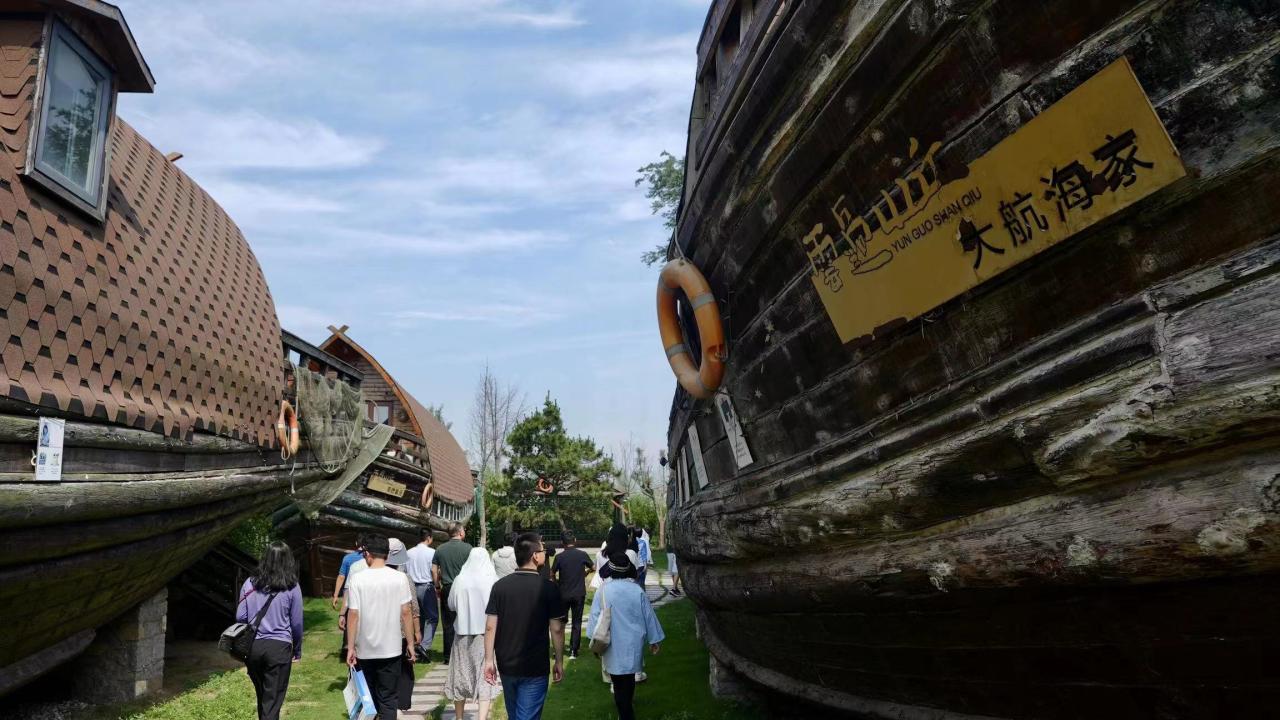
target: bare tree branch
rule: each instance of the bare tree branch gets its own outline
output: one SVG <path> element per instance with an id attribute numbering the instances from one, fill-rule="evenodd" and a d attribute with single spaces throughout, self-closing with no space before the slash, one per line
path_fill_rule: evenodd
<path id="1" fill-rule="evenodd" d="M 516 385 L 500 382 L 486 362 L 475 393 L 471 414 L 470 439 L 473 453 L 480 463 L 481 479 L 489 472 L 494 476 L 500 475 L 506 457 L 507 437 L 525 412 L 525 396 Z M 481 545 L 487 544 L 487 523 L 482 503 L 480 509 Z"/>

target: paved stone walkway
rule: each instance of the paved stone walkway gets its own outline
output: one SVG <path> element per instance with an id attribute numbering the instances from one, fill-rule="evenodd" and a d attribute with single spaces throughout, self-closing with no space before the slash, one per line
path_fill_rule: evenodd
<path id="1" fill-rule="evenodd" d="M 415 683 L 411 710 L 399 712 L 399 717 L 403 720 L 427 720 L 434 708 L 438 706 L 443 698 L 443 687 L 447 678 L 448 666 L 435 662 L 426 674 Z M 657 572 L 650 572 L 646 579 L 646 594 L 656 608 L 679 599 L 668 592 L 672 582 L 669 573 L 661 572 L 661 584 Z M 477 704 L 468 701 L 463 718 L 456 718 L 453 704 L 449 702 L 443 714 L 443 720 L 475 720 L 478 710 Z M 583 617 L 584 626 L 587 618 Z M 500 698 L 495 702 L 501 702 Z"/>
<path id="2" fill-rule="evenodd" d="M 404 720 L 426 720 L 443 699 L 443 688 L 447 678 L 448 666 L 438 663 L 433 663 L 428 672 L 416 681 L 414 688 L 411 710 L 399 712 L 398 717 Z M 453 702 L 449 702 L 443 714 L 444 720 L 475 720 L 479 708 L 473 701 L 467 704 L 463 718 L 456 718 Z"/>

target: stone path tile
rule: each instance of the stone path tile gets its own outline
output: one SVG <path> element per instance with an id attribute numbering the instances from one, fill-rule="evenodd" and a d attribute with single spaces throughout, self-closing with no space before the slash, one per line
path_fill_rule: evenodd
<path id="1" fill-rule="evenodd" d="M 444 698 L 443 690 L 448 674 L 448 666 L 437 663 L 432 665 L 429 671 L 415 682 L 413 692 L 411 710 L 398 713 L 401 720 L 426 720 Z M 449 702 L 443 714 L 444 720 L 475 720 L 479 708 L 473 701 L 466 705 L 463 718 L 456 718 L 453 703 Z"/>

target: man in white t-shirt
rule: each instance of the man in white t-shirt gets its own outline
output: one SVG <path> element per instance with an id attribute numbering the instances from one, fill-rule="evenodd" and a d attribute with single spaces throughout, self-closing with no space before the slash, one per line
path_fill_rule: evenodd
<path id="1" fill-rule="evenodd" d="M 401 667 L 405 656 L 402 652 L 402 639 L 408 639 L 407 661 L 414 662 L 415 656 L 412 610 L 412 594 L 403 574 L 386 566 L 389 544 L 387 537 L 372 536 L 364 548 L 368 569 L 352 576 L 348 582 L 347 601 L 348 614 L 347 627 L 351 641 L 347 657 L 348 664 L 363 671 L 378 713 L 379 720 L 396 720 L 399 702 L 397 689 Z"/>

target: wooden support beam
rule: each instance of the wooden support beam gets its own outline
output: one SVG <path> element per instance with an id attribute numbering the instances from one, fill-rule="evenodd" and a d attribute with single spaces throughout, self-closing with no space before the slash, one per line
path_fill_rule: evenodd
<path id="1" fill-rule="evenodd" d="M 261 452 L 259 446 L 229 438 L 210 434 L 194 433 L 190 440 L 175 439 L 153 432 L 112 425 L 90 423 L 67 420 L 64 432 L 64 447 L 81 447 L 111 449 L 138 452 L 162 452 L 191 454 Z M 0 442 L 30 443 L 34 449 L 37 439 L 40 418 L 8 415 L 0 415 Z"/>

